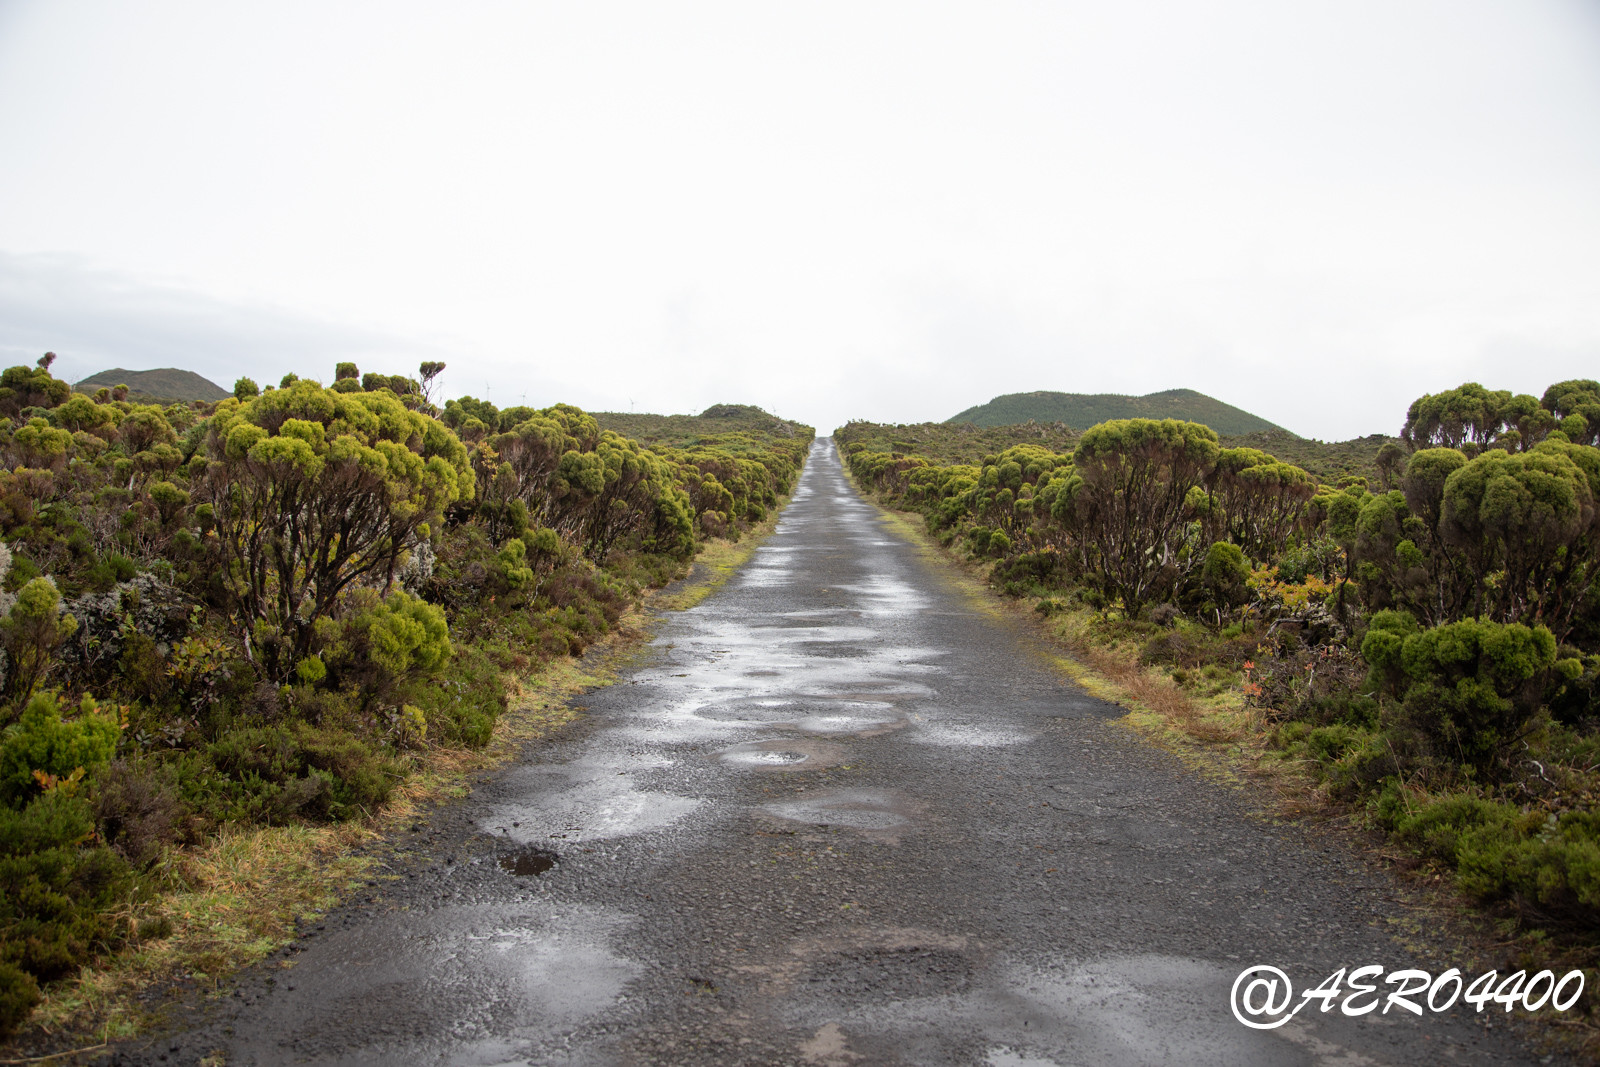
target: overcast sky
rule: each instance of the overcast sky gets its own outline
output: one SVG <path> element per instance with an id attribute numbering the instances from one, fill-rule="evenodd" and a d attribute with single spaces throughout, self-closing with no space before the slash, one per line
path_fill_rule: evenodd
<path id="1" fill-rule="evenodd" d="M 827 430 L 848 419 L 938 421 L 997 394 L 1038 389 L 1132 393 L 1191 386 L 1307 435 L 1332 440 L 1397 429 L 1411 398 L 1468 381 L 1536 393 L 1556 379 L 1600 376 L 1600 5 L 1590 0 L 941 3 L 163 3 L 0 0 L 0 355 L 9 363 L 57 350 L 59 374 L 74 379 L 108 368 L 188 367 L 228 387 L 236 377 L 330 376 L 338 358 L 390 373 L 446 359 L 445 391 L 514 403 L 682 413 L 720 401 L 756 403 Z"/>

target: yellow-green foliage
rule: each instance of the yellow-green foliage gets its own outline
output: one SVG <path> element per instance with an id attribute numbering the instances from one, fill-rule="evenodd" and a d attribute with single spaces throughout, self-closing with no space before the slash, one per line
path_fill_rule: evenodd
<path id="1" fill-rule="evenodd" d="M 200 484 L 200 496 L 209 507 L 222 563 L 221 575 L 242 616 L 252 622 L 253 654 L 280 679 L 312 652 L 317 621 L 335 611 L 338 595 L 353 583 L 370 577 L 387 579 L 454 502 L 473 499 L 476 481 L 463 444 L 446 425 L 402 405 L 391 392 L 334 392 L 306 379 L 247 401 L 223 400 L 212 418 L 206 441 L 210 461 Z"/>
<path id="2" fill-rule="evenodd" d="M 1600 816 L 1584 810 L 1553 814 L 1471 794 L 1448 794 L 1418 802 L 1403 795 L 1398 785 L 1389 786 L 1377 804 L 1378 817 L 1402 841 L 1457 870 L 1460 887 L 1477 898 L 1492 902 L 1521 900 L 1559 922 L 1591 928 L 1600 916 Z"/>
<path id="3" fill-rule="evenodd" d="M 499 554 L 499 560 L 503 568 L 506 582 L 511 589 L 519 589 L 534 581 L 534 570 L 527 565 L 527 548 L 523 540 L 514 538 L 502 544 Z"/>
<path id="4" fill-rule="evenodd" d="M 8 658 L 2 690 L 18 702 L 27 700 L 51 667 L 53 656 L 62 643 L 77 631 L 77 623 L 74 617 L 61 611 L 61 598 L 54 582 L 48 577 L 37 577 L 23 587 L 4 619 L 0 619 L 0 647 Z"/>
<path id="5" fill-rule="evenodd" d="M 357 619 L 356 627 L 366 631 L 368 639 L 368 654 L 375 664 L 395 676 L 432 672 L 447 662 L 453 653 L 444 610 L 397 590 L 380 605 Z"/>
<path id="6" fill-rule="evenodd" d="M 1390 610 L 1374 617 L 1360 651 L 1387 688 L 1402 701 L 1408 724 L 1419 730 L 1446 755 L 1483 769 L 1520 735 L 1542 702 L 1545 681 L 1556 660 L 1556 642 L 1547 628 L 1470 619 L 1420 631 L 1409 617 Z"/>
<path id="7" fill-rule="evenodd" d="M 114 719 L 99 714 L 94 698 L 84 695 L 73 719 L 64 721 L 57 695 L 47 692 L 32 696 L 17 722 L 0 734 L 0 801 L 15 805 L 38 793 L 52 780 L 67 779 L 78 770 L 90 777 L 110 761 L 118 742 L 119 726 Z"/>

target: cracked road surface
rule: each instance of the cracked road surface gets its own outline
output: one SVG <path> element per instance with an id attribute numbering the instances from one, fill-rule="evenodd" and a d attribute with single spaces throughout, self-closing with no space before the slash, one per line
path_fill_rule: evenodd
<path id="1" fill-rule="evenodd" d="M 1446 969 L 1426 932 L 1395 925 L 1409 915 L 1393 878 L 1343 848 L 1251 815 L 1246 794 L 1203 780 L 1176 758 L 1116 723 L 1123 709 L 1090 698 L 1062 676 L 1033 639 L 957 590 L 846 484 L 832 441 L 820 440 L 776 532 L 728 584 L 694 608 L 665 619 L 641 664 L 610 687 L 583 696 L 585 718 L 402 837 L 384 878 L 312 930 L 285 958 L 253 970 L 234 996 L 180 1036 L 122 1049 L 124 1062 L 189 1062 L 220 1053 L 227 1063 L 612 1064 L 1322 1064 L 1535 1062 L 1499 1013 L 1323 1015 L 1312 1007 L 1277 1031 L 1248 1030 L 1230 1014 L 1229 989 L 1246 964 L 1275 964 L 1304 989 L 1342 967 Z"/>

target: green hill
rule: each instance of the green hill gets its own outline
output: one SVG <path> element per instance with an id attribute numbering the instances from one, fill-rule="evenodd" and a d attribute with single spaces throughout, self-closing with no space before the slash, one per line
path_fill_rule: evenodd
<path id="1" fill-rule="evenodd" d="M 979 427 L 992 427 L 1033 422 L 1044 424 L 1059 422 L 1079 431 L 1111 419 L 1134 418 L 1172 418 L 1205 424 L 1221 435 L 1240 435 L 1272 431 L 1288 432 L 1270 422 L 1194 390 L 1176 389 L 1136 397 L 1111 394 L 1079 394 L 1043 391 L 1002 395 L 983 405 L 972 407 L 949 419 L 950 423 L 970 422 Z"/>
<path id="2" fill-rule="evenodd" d="M 790 422 L 752 405 L 717 404 L 698 415 L 669 415 L 611 412 L 592 412 L 602 429 L 611 430 L 639 441 L 646 446 L 686 447 L 708 437 L 741 433 L 791 438 L 799 431 L 810 432 L 812 428 Z"/>
<path id="3" fill-rule="evenodd" d="M 139 371 L 119 369 L 104 370 L 73 385 L 75 390 L 91 394 L 101 387 L 110 388 L 126 384 L 133 398 L 188 402 L 196 400 L 211 402 L 224 399 L 232 393 L 194 372 L 173 368 Z"/>

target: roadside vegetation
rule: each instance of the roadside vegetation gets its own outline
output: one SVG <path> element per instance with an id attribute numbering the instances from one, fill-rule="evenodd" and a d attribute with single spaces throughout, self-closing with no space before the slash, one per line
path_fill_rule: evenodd
<path id="1" fill-rule="evenodd" d="M 1035 444 L 1054 452 L 1071 452 L 1087 426 L 1075 429 L 1061 422 L 982 427 L 969 423 L 933 423 L 892 425 L 855 422 L 851 424 L 851 440 L 875 452 L 911 454 L 938 465 L 969 465 L 1019 444 Z M 1301 438 L 1280 429 L 1237 436 L 1218 436 L 1219 448 L 1248 448 L 1266 452 L 1278 459 L 1302 468 L 1320 483 L 1335 485 L 1347 477 L 1364 479 L 1371 487 L 1392 488 L 1396 471 L 1390 458 L 1380 467 L 1379 456 L 1391 457 L 1406 445 L 1403 439 L 1379 434 L 1338 443 Z"/>
<path id="2" fill-rule="evenodd" d="M 1569 380 L 1535 398 L 1466 385 L 1412 403 L 1401 436 L 1375 448 L 1372 476 L 1347 475 L 1330 482 L 1258 448 L 1230 447 L 1205 426 L 1172 420 L 1120 419 L 1089 428 L 1064 448 L 1032 426 L 1006 428 L 1011 440 L 961 453 L 976 434 L 852 422 L 834 435 L 853 477 L 885 504 L 922 514 L 929 534 L 959 557 L 981 566 L 991 587 L 1032 607 L 1089 667 L 1200 741 L 1246 743 L 1303 781 L 1319 803 L 1358 812 L 1432 876 L 1445 877 L 1500 919 L 1527 957 L 1586 967 L 1592 989 L 1600 944 L 1600 528 L 1600 382 Z M 1593 1015 L 1563 1021 L 1593 1033 Z"/>
<path id="3" fill-rule="evenodd" d="M 44 992 L 66 988 L 84 967 L 151 951 L 206 904 L 209 885 L 285 877 L 286 865 L 334 862 L 339 826 L 354 826 L 416 793 L 418 774 L 470 763 L 523 683 L 563 666 L 614 627 L 644 593 L 684 574 L 703 545 L 739 539 L 791 490 L 813 432 L 751 408 L 663 425 L 648 447 L 568 405 L 504 408 L 468 396 L 433 404 L 429 389 L 442 364 L 423 364 L 417 378 L 366 373 L 342 362 L 330 386 L 289 375 L 273 387 L 242 378 L 226 400 L 161 406 L 138 403 L 120 386 L 82 394 L 51 375 L 49 356 L 0 373 L 0 921 L 0 1039 L 22 1027 Z M 269 935 L 214 912 L 220 968 Z M 286 851 L 263 857 L 263 827 Z"/>

